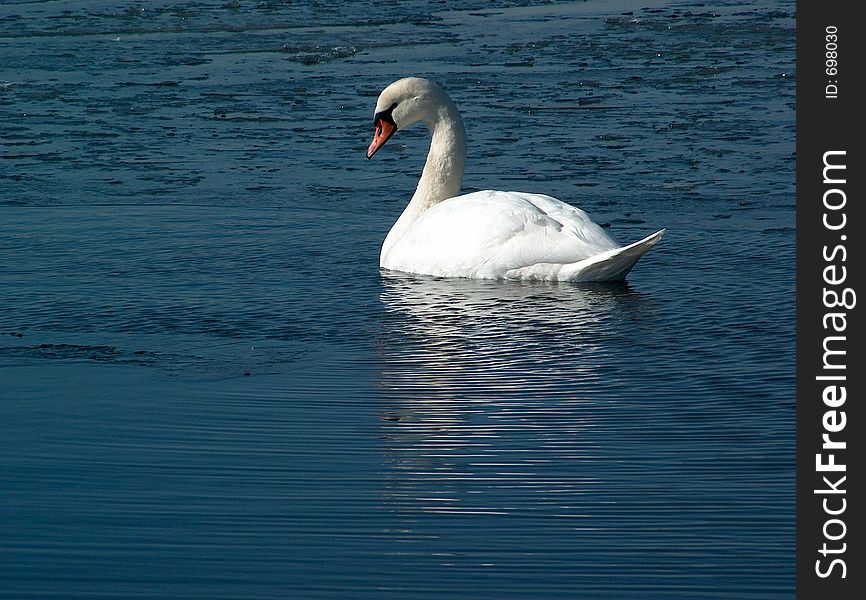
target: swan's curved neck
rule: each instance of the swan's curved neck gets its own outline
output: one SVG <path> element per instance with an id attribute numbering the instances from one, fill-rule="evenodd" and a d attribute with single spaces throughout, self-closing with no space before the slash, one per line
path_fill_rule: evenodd
<path id="1" fill-rule="evenodd" d="M 421 204 L 425 209 L 443 200 L 458 195 L 461 186 L 466 156 L 466 134 L 462 119 L 450 98 L 435 114 L 433 118 L 426 122 L 431 134 L 431 143 L 424 169 L 411 202 Z"/>
<path id="2" fill-rule="evenodd" d="M 431 133 L 431 143 L 426 162 L 415 192 L 411 200 L 387 236 L 382 248 L 382 257 L 388 250 L 426 210 L 441 201 L 459 194 L 463 176 L 466 154 L 466 134 L 463 122 L 453 102 L 446 95 L 436 108 L 424 120 Z"/>

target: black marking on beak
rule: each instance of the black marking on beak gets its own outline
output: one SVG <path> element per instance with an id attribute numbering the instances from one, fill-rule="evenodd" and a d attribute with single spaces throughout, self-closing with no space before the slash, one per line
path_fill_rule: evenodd
<path id="1" fill-rule="evenodd" d="M 396 125 L 393 119 L 392 113 L 398 104 L 395 102 L 387 109 L 380 111 L 375 114 L 373 118 L 373 123 L 375 127 L 377 125 L 378 121 L 383 120 L 393 125 Z"/>
<path id="2" fill-rule="evenodd" d="M 398 105 L 394 102 L 388 109 L 377 112 L 374 116 L 373 122 L 375 130 L 373 140 L 369 146 L 366 155 L 368 160 L 385 144 L 396 131 L 397 127 L 392 115 L 393 110 Z"/>

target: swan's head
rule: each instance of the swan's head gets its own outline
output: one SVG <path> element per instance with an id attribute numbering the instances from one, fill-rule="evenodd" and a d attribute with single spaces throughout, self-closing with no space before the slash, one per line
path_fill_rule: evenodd
<path id="1" fill-rule="evenodd" d="M 371 158 L 388 140 L 396 132 L 418 121 L 432 122 L 439 107 L 451 102 L 444 91 L 436 84 L 423 78 L 410 77 L 398 80 L 386 87 L 379 96 L 373 116 L 374 137 L 367 151 L 367 159 Z"/>

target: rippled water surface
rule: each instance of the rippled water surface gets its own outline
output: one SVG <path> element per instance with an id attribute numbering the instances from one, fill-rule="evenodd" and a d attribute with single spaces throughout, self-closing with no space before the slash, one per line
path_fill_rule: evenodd
<path id="1" fill-rule="evenodd" d="M 218 0 L 214 2 L 4 2 L 0 8 L 0 596 L 11 598 L 773 598 L 794 596 L 794 2 L 726 1 L 292 3 Z M 547 193 L 582 207 L 623 243 L 667 226 L 668 233 L 621 285 L 559 285 L 445 280 L 378 272 L 379 244 L 413 191 L 429 141 L 423 126 L 400 132 L 371 162 L 365 159 L 375 98 L 385 85 L 405 74 L 431 77 L 446 87 L 462 111 L 471 138 L 464 191 L 493 188 Z"/>

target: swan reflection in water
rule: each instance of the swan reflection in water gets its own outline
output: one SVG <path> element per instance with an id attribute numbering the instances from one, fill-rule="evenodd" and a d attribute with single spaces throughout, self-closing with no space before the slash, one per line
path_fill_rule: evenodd
<path id="1" fill-rule="evenodd" d="M 385 310 L 378 341 L 381 369 L 378 382 L 383 405 L 381 418 L 386 457 L 386 506 L 397 511 L 472 514 L 506 514 L 545 510 L 558 517 L 586 516 L 581 496 L 594 491 L 604 474 L 603 432 L 614 426 L 609 409 L 617 403 L 615 381 L 636 368 L 611 355 L 611 349 L 631 341 L 643 328 L 652 327 L 653 299 L 623 283 L 574 285 L 435 278 L 383 272 L 381 299 Z"/>

